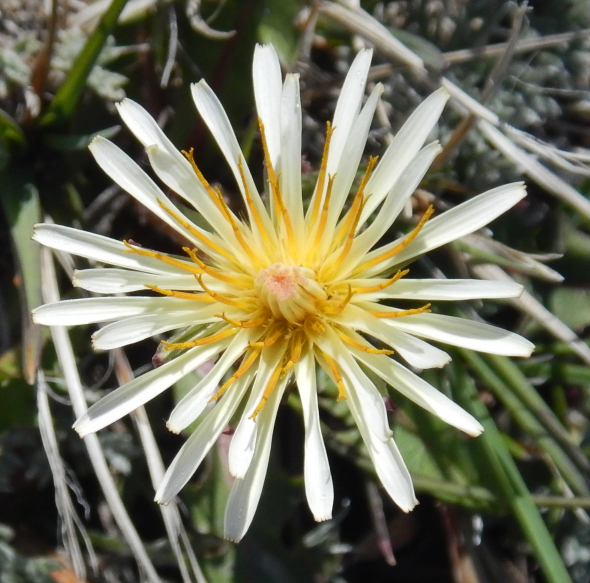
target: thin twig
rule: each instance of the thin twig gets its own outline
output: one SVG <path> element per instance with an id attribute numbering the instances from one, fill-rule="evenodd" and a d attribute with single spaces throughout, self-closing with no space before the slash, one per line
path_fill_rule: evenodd
<path id="1" fill-rule="evenodd" d="M 590 36 L 590 29 L 585 29 L 578 31 L 549 35 L 538 38 L 520 40 L 514 50 L 514 54 L 520 54 L 557 46 L 577 40 L 584 39 Z M 507 49 L 508 42 L 493 44 L 478 48 L 473 48 L 447 52 L 443 54 L 444 58 L 451 63 L 461 63 L 476 59 L 497 56 L 503 54 Z"/>

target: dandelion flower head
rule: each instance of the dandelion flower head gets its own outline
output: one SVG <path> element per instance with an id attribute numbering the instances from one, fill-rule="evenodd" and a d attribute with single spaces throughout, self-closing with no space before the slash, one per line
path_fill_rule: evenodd
<path id="1" fill-rule="evenodd" d="M 74 425 L 81 436 L 97 431 L 139 407 L 209 360 L 217 359 L 212 368 L 176 406 L 166 425 L 179 433 L 202 414 L 204 418 L 174 459 L 155 498 L 166 504 L 182 489 L 240 406 L 244 409 L 229 447 L 229 469 L 235 478 L 226 511 L 225 536 L 238 541 L 250 525 L 262 490 L 278 406 L 287 387 L 295 383 L 301 399 L 305 429 L 305 491 L 311 511 L 318 521 L 331 518 L 334 493 L 326 450 L 321 436 L 316 379 L 318 366 L 336 383 L 339 399 L 346 400 L 385 490 L 402 510 L 409 511 L 416 503 L 410 475 L 392 438 L 383 397 L 369 375 L 375 375 L 423 408 L 472 436 L 483 430 L 475 419 L 401 363 L 417 369 L 445 366 L 451 357 L 428 340 L 502 355 L 529 356 L 533 346 L 520 336 L 480 322 L 432 313 L 431 302 L 518 296 L 522 287 L 512 283 L 471 280 L 410 279 L 407 265 L 420 255 L 483 227 L 526 196 L 521 182 L 492 189 L 432 219 L 432 206 L 420 214 L 412 231 L 385 245 L 378 244 L 407 203 L 440 149 L 437 141 L 424 146 L 449 96 L 443 88 L 434 93 L 413 113 L 379 161 L 370 157 L 358 186 L 355 181 L 375 109 L 384 89 L 379 83 L 364 100 L 371 50 L 362 50 L 355 59 L 344 82 L 332 122 L 328 123 L 317 183 L 310 202 L 304 209 L 301 184 L 301 110 L 298 75 L 288 74 L 283 81 L 278 58 L 272 46 L 256 46 L 253 69 L 254 91 L 265 163 L 266 185 L 258 191 L 222 106 L 204 80 L 191 87 L 196 107 L 218 144 L 234 176 L 247 217 L 242 218 L 229 208 L 220 190 L 210 185 L 196 164 L 192 151 L 180 153 L 141 106 L 127 99 L 117 106 L 124 122 L 144 146 L 157 178 L 200 214 L 207 228 L 194 223 L 129 156 L 108 140 L 97 137 L 89 148 L 100 166 L 118 184 L 188 240 L 182 256 L 174 256 L 62 226 L 39 224 L 33 237 L 42 244 L 113 266 L 76 271 L 74 285 L 109 297 L 68 300 L 36 309 L 34 321 L 52 326 L 109 322 L 92 336 L 95 348 L 106 350 L 131 344 L 149 337 L 176 331 L 161 347 L 164 364 L 118 388 L 93 405 Z M 395 300 L 417 300 L 421 306 L 409 310 L 395 307 Z M 150 289 L 149 295 L 114 295 Z"/>

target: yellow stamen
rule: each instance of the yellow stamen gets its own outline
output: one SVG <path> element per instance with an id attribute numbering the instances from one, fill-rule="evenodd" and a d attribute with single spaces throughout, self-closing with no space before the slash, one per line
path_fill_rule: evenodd
<path id="1" fill-rule="evenodd" d="M 187 292 L 183 292 L 171 290 L 163 289 L 153 285 L 148 284 L 144 284 L 144 286 L 155 292 L 163 295 L 173 297 L 190 300 L 205 302 L 214 302 L 215 300 L 207 294 Z"/>
<path id="2" fill-rule="evenodd" d="M 434 207 L 430 205 L 418 224 L 410 234 L 400 243 L 391 249 L 364 263 L 355 269 L 354 273 L 360 273 L 393 257 L 404 249 L 410 243 L 411 243 L 422 229 L 434 212 Z"/>
<path id="3" fill-rule="evenodd" d="M 245 194 L 247 205 L 266 247 L 267 251 L 272 253 L 271 242 L 261 217 L 255 205 L 249 189 L 244 170 L 241 155 L 238 161 L 238 167 Z"/>
<path id="4" fill-rule="evenodd" d="M 250 419 L 256 419 L 256 417 L 274 390 L 280 376 L 282 367 L 280 362 L 276 367 L 265 389 L 262 397 L 260 402 L 253 413 L 250 417 Z"/>
<path id="5" fill-rule="evenodd" d="M 143 256 L 151 257 L 159 260 L 165 263 L 179 268 L 192 274 L 198 274 L 202 271 L 189 263 L 173 258 L 161 253 L 144 249 L 140 247 L 133 246 L 125 240 L 123 240 L 123 244 L 129 249 L 122 253 L 134 253 Z"/>
<path id="6" fill-rule="evenodd" d="M 294 335 L 291 341 L 291 349 L 290 358 L 284 366 L 281 373 L 281 379 L 285 376 L 294 365 L 300 359 L 305 338 L 303 334 L 300 332 Z"/>
<path id="7" fill-rule="evenodd" d="M 243 304 L 238 301 L 227 298 L 209 289 L 203 282 L 201 275 L 196 275 L 197 278 L 200 284 L 203 289 L 210 297 L 219 302 L 230 306 L 235 307 L 244 308 Z"/>
<path id="8" fill-rule="evenodd" d="M 385 282 L 380 284 L 369 287 L 354 288 L 354 291 L 358 294 L 375 293 L 383 290 L 390 286 L 409 273 L 409 268 L 404 270 L 398 270 L 396 274 L 391 278 Z"/>
<path id="9" fill-rule="evenodd" d="M 363 204 L 364 192 L 366 184 L 378 160 L 378 157 L 370 157 L 365 173 L 347 216 L 334 239 L 333 248 L 337 248 L 337 247 L 346 234 L 356 230 L 355 221 L 358 225 L 357 215 L 360 219 L 360 211 Z"/>
<path id="10" fill-rule="evenodd" d="M 236 381 L 247 372 L 247 371 L 257 359 L 262 349 L 257 348 L 257 349 L 252 350 L 244 360 L 240 366 L 228 381 L 225 382 L 217 392 L 210 400 L 210 402 L 216 400 Z"/>
<path id="11" fill-rule="evenodd" d="M 319 223 L 314 239 L 312 250 L 316 249 L 319 245 L 321 241 L 327 221 L 328 217 L 330 200 L 332 192 L 333 184 L 336 175 L 328 176 L 328 183 L 327 190 L 323 205 Z"/>
<path id="12" fill-rule="evenodd" d="M 284 203 L 280 190 L 280 174 L 271 183 L 271 189 L 276 206 L 279 208 L 281 218 L 283 219 L 287 233 L 287 239 L 291 253 L 296 250 L 296 240 L 289 213 Z"/>
<path id="13" fill-rule="evenodd" d="M 414 309 L 405 310 L 388 312 L 374 311 L 370 311 L 369 313 L 378 318 L 385 319 L 391 319 L 401 317 L 414 315 L 423 313 L 427 313 L 431 312 L 430 308 L 431 304 L 429 303 L 424 306 L 420 308 Z"/>
<path id="14" fill-rule="evenodd" d="M 182 226 L 190 232 L 194 236 L 213 251 L 231 261 L 235 262 L 235 257 L 231 255 L 228 251 L 215 243 L 210 239 L 197 230 L 179 215 L 169 208 L 161 201 L 159 200 L 159 205 Z"/>
<path id="15" fill-rule="evenodd" d="M 336 382 L 339 391 L 337 401 L 348 398 L 346 396 L 345 386 L 339 369 L 336 361 L 331 357 L 328 354 L 324 353 L 324 357 Z"/>
<path id="16" fill-rule="evenodd" d="M 182 343 L 170 343 L 162 340 L 162 342 L 165 346 L 165 351 L 190 348 L 210 344 L 236 334 L 239 330 L 239 328 L 231 328 L 205 338 L 201 338 L 196 340 Z"/>
<path id="17" fill-rule="evenodd" d="M 205 188 L 210 197 L 220 211 L 223 213 L 223 209 L 217 196 L 215 192 L 203 175 L 194 160 L 194 148 L 190 148 L 189 152 L 183 151 L 181 152 L 187 159 L 191 165 L 195 173 L 202 184 Z"/>
<path id="18" fill-rule="evenodd" d="M 309 233 L 312 230 L 318 217 L 323 196 L 327 167 L 328 155 L 330 143 L 333 132 L 336 128 L 332 128 L 330 122 L 326 122 L 326 135 L 322 157 L 321 165 L 315 194 L 313 204 L 309 225 Z"/>
<path id="19" fill-rule="evenodd" d="M 269 183 L 271 187 L 271 191 L 278 214 L 282 218 L 286 228 L 289 245 L 292 250 L 295 250 L 295 238 L 290 218 L 281 195 L 280 186 L 280 178 L 276 174 L 271 160 L 265 133 L 264 125 L 260 117 L 258 119 L 259 127 Z"/>
<path id="20" fill-rule="evenodd" d="M 338 257 L 335 262 L 333 262 L 331 267 L 328 273 L 332 273 L 337 266 L 341 264 L 350 251 L 352 247 L 358 224 L 364 207 L 365 201 L 361 201 L 361 204 L 359 205 L 354 217 L 352 224 L 347 236 L 345 244 L 342 249 Z"/>
<path id="21" fill-rule="evenodd" d="M 262 348 L 271 346 L 276 343 L 279 339 L 285 335 L 285 330 L 283 325 L 279 324 L 270 328 L 269 329 L 265 339 L 261 341 L 255 342 L 250 342 L 249 345 L 251 347 L 257 347 Z"/>
<path id="22" fill-rule="evenodd" d="M 304 324 L 304 330 L 311 334 L 320 334 L 324 333 L 326 328 L 322 322 L 315 316 L 310 315 L 305 319 Z"/>
<path id="23" fill-rule="evenodd" d="M 344 309 L 348 304 L 355 293 L 355 292 L 348 283 L 348 293 L 342 301 L 336 308 L 332 308 L 324 309 L 324 313 L 332 315 L 336 315 L 341 314 Z"/>
<path id="24" fill-rule="evenodd" d="M 337 331 L 338 336 L 346 343 L 361 351 L 366 352 L 372 354 L 384 354 L 389 355 L 394 354 L 394 350 L 382 349 L 377 349 L 372 347 L 368 347 L 355 341 L 343 332 Z"/>
<path id="25" fill-rule="evenodd" d="M 219 189 L 216 189 L 217 195 L 222 205 L 222 212 L 230 224 L 237 240 L 249 257 L 255 264 L 260 265 L 260 260 L 252 250 L 246 241 L 235 219 L 226 204 L 222 194 Z"/>
<path id="26" fill-rule="evenodd" d="M 205 273 L 216 279 L 238 286 L 244 286 L 244 281 L 240 280 L 239 278 L 225 275 L 214 269 L 206 265 L 203 261 L 198 258 L 197 253 L 198 249 L 191 249 L 187 247 L 182 248 L 190 257 L 200 268 L 202 270 L 201 273 Z"/>
<path id="27" fill-rule="evenodd" d="M 262 317 L 250 320 L 243 321 L 239 321 L 228 317 L 223 313 L 214 316 L 222 319 L 236 327 L 243 328 L 254 328 L 262 325 L 266 323 L 268 319 L 267 317 Z"/>

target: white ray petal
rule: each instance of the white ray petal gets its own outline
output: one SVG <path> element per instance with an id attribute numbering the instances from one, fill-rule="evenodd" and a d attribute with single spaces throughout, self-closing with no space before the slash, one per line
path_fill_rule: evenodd
<path id="1" fill-rule="evenodd" d="M 190 309 L 193 302 L 177 298 L 155 297 L 96 297 L 61 301 L 56 303 L 43 305 L 33 310 L 33 319 L 35 323 L 46 325 L 58 325 L 65 326 L 82 325 L 126 318 L 143 314 L 151 314 L 157 312 L 173 312 L 179 310 L 185 312 Z M 201 306 L 193 306 L 197 312 Z"/>
<path id="2" fill-rule="evenodd" d="M 135 343 L 158 334 L 192 325 L 207 323 L 219 320 L 215 316 L 219 311 L 219 306 L 209 305 L 197 312 L 193 310 L 180 311 L 168 311 L 157 313 L 150 313 L 128 318 L 106 325 L 92 335 L 93 347 L 97 350 L 109 350 Z"/>
<path id="3" fill-rule="evenodd" d="M 187 160 L 167 137 L 150 114 L 139 104 L 129 99 L 125 99 L 116 105 L 120 116 L 131 131 L 148 151 L 154 145 L 161 154 L 155 157 L 153 151 L 150 160 L 157 175 L 171 188 L 194 206 L 221 235 L 224 227 L 230 227 L 212 201 Z"/>
<path id="4" fill-rule="evenodd" d="M 330 203 L 327 233 L 332 230 L 343 208 L 357 174 L 376 107 L 383 92 L 383 86 L 379 83 L 375 87 L 354 123 L 351 132 L 352 139 L 347 141 L 336 172 Z M 366 195 L 371 194 L 367 190 Z"/>
<path id="5" fill-rule="evenodd" d="M 254 51 L 253 68 L 253 83 L 256 106 L 258 115 L 264 125 L 267 144 L 272 165 L 277 172 L 281 170 L 280 166 L 281 150 L 281 108 L 282 78 L 280 65 L 278 57 L 272 45 L 263 45 L 257 44 Z"/>
<path id="6" fill-rule="evenodd" d="M 226 348 L 230 340 L 226 338 L 215 343 L 204 346 L 192 348 L 184 354 L 156 369 L 136 378 L 110 393 L 89 408 L 87 412 L 75 422 L 74 427 L 81 437 L 100 430 L 154 398 L 201 364 Z"/>
<path id="7" fill-rule="evenodd" d="M 352 357 L 349 350 L 338 337 L 331 327 L 326 327 L 326 331 L 314 338 L 314 342 L 322 351 L 330 356 L 336 361 L 342 372 L 346 374 L 353 384 L 356 399 L 362 408 L 364 417 L 367 421 L 367 425 L 376 436 L 385 443 L 393 436 L 389 426 L 386 409 L 382 395 Z"/>
<path id="8" fill-rule="evenodd" d="M 163 204 L 180 216 L 195 230 L 202 231 L 178 210 L 148 175 L 124 152 L 113 143 L 106 139 L 99 136 L 94 138 L 89 148 L 98 164 L 111 179 L 164 222 L 176 231 L 181 234 L 194 244 L 201 246 L 201 242 L 160 206 Z"/>
<path id="9" fill-rule="evenodd" d="M 235 240 L 232 228 L 229 222 L 221 213 L 190 166 L 188 160 L 184 159 L 185 164 L 189 165 L 187 169 L 184 163 L 180 164 L 176 157 L 171 155 L 165 150 L 156 145 L 148 146 L 146 151 L 152 167 L 161 180 L 170 188 L 178 194 L 189 193 L 200 193 L 201 195 L 198 200 L 190 201 L 204 218 L 219 235 L 221 239 L 214 234 L 204 230 L 195 225 L 191 225 L 218 245 L 229 245 L 236 253 L 243 254 L 242 250 Z M 179 210 L 173 208 L 175 213 Z M 241 223 L 236 219 L 237 225 Z"/>
<path id="10" fill-rule="evenodd" d="M 393 258 L 366 270 L 363 275 L 372 276 L 397 265 L 408 262 L 416 257 L 473 232 L 483 227 L 505 212 L 526 196 L 526 191 L 523 183 L 513 183 L 496 188 L 481 194 L 467 201 L 429 221 L 411 243 Z M 365 257 L 369 260 L 400 243 L 406 237 L 402 237 L 392 243 L 370 253 Z"/>
<path id="11" fill-rule="evenodd" d="M 358 330 L 375 337 L 392 347 L 410 365 L 420 369 L 437 368 L 445 366 L 451 359 L 447 353 L 411 335 L 390 327 L 381 320 L 354 305 L 348 304 L 343 316 L 332 316 L 333 320 L 341 325 L 354 330 Z"/>
<path id="12" fill-rule="evenodd" d="M 257 441 L 257 434 L 260 428 L 259 418 L 260 412 L 256 418 L 253 417 L 254 412 L 260 403 L 265 390 L 272 375 L 284 354 L 286 344 L 282 343 L 263 350 L 258 362 L 258 372 L 240 421 L 232 438 L 229 449 L 228 456 L 229 471 L 231 475 L 239 479 L 244 478 L 252 459 Z M 262 408 L 261 413 L 268 405 L 268 401 Z"/>
<path id="13" fill-rule="evenodd" d="M 119 114 L 130 130 L 142 144 L 145 148 L 156 144 L 172 153 L 176 151 L 181 158 L 182 156 L 159 126 L 152 116 L 140 105 L 130 99 L 126 98 L 116 105 Z"/>
<path id="14" fill-rule="evenodd" d="M 99 235 L 60 225 L 44 224 L 36 224 L 33 239 L 45 246 L 97 261 L 143 272 L 155 274 L 186 274 L 187 272 L 178 267 L 173 266 L 151 257 L 142 256 L 132 253 L 128 253 L 129 249 L 121 242 Z M 187 266 L 192 264 L 187 261 Z"/>
<path id="15" fill-rule="evenodd" d="M 352 128 L 360 111 L 365 89 L 366 80 L 372 57 L 372 49 L 363 49 L 356 56 L 347 74 L 338 99 L 332 124 L 333 131 L 327 160 L 326 173 L 330 176 L 337 172 L 344 150 L 350 138 Z M 319 192 L 315 191 L 308 208 L 306 220 L 309 220 L 315 199 L 319 196 L 322 202 L 326 189 L 327 179 L 323 191 Z"/>
<path id="16" fill-rule="evenodd" d="M 343 374 L 348 396 L 347 403 L 358 427 L 374 465 L 378 476 L 389 495 L 402 511 L 409 512 L 418 502 L 415 496 L 411 478 L 403 459 L 393 439 L 383 442 L 372 432 L 361 405 L 354 395 L 354 384 L 347 376 Z"/>
<path id="17" fill-rule="evenodd" d="M 115 268 L 94 268 L 96 269 L 75 270 L 72 281 L 73 286 L 96 293 L 109 294 L 129 293 L 135 291 L 146 291 L 146 286 L 154 286 L 172 290 L 203 291 L 199 281 L 191 274 L 182 275 L 172 274 L 161 275 Z M 207 288 L 219 293 L 230 293 L 235 289 L 224 282 L 203 273 L 202 278 Z"/>
<path id="18" fill-rule="evenodd" d="M 230 167 L 246 203 L 245 189 L 241 179 L 238 164 L 241 159 L 243 163 L 243 169 L 247 185 L 256 209 L 260 215 L 269 236 L 276 242 L 274 235 L 274 230 L 269 216 L 257 190 L 249 169 L 243 160 L 245 160 L 230 122 L 219 100 L 204 80 L 191 85 L 192 96 L 198 111 L 217 143 Z M 249 208 L 250 225 L 254 222 L 252 215 Z"/>
<path id="19" fill-rule="evenodd" d="M 523 286 L 514 282 L 505 282 L 482 280 L 458 279 L 454 280 L 418 279 L 408 279 L 404 278 L 382 291 L 367 294 L 357 295 L 354 299 L 366 301 L 374 301 L 385 298 L 398 299 L 407 299 L 441 301 L 456 301 L 480 299 L 498 299 L 519 297 L 523 291 Z M 368 280 L 354 280 L 356 284 L 371 286 L 386 282 L 386 279 L 372 279 Z"/>
<path id="20" fill-rule="evenodd" d="M 372 49 L 361 49 L 351 65 L 341 89 L 334 115 L 333 122 L 334 131 L 331 142 L 327 165 L 327 173 L 331 175 L 336 173 L 343 153 L 347 143 L 351 136 L 351 130 L 360 111 L 365 89 L 366 81 L 372 58 Z"/>
<path id="21" fill-rule="evenodd" d="M 183 397 L 173 410 L 167 423 L 167 428 L 174 433 L 178 433 L 195 421 L 205 408 L 207 404 L 218 388 L 220 380 L 242 354 L 247 347 L 249 342 L 256 341 L 262 333 L 251 329 L 241 329 L 233 338 L 228 347 L 209 373 L 192 389 Z"/>
<path id="22" fill-rule="evenodd" d="M 381 355 L 371 354 L 352 348 L 352 352 L 358 360 L 366 365 L 390 385 L 405 396 L 437 417 L 472 436 L 478 436 L 483 430 L 481 424 L 472 416 L 438 390 L 391 358 Z M 357 337 L 357 341 L 362 340 Z"/>
<path id="23" fill-rule="evenodd" d="M 295 366 L 295 374 L 298 388 L 301 399 L 305 428 L 304 467 L 305 490 L 309 507 L 316 521 L 322 521 L 331 519 L 334 496 L 333 483 L 325 447 L 321 432 L 316 383 L 315 359 L 311 351 L 306 351 Z"/>
<path id="24" fill-rule="evenodd" d="M 449 97 L 448 91 L 442 88 L 432 94 L 418 106 L 400 130 L 381 159 L 379 164 L 367 185 L 366 192 L 372 193 L 363 210 L 359 224 L 362 225 L 377 207 L 393 186 L 404 170 L 419 151 L 435 126 Z"/>
<path id="25" fill-rule="evenodd" d="M 357 236 L 347 257 L 337 265 L 336 277 L 345 275 L 362 260 L 370 249 L 380 240 L 390 227 L 404 207 L 407 201 L 421 182 L 432 162 L 441 149 L 439 142 L 433 142 L 421 150 L 410 163 L 389 192 L 375 220 L 364 232 Z M 339 249 L 327 260 L 327 264 L 338 259 L 341 250 Z"/>
<path id="26" fill-rule="evenodd" d="M 285 205 L 291 218 L 294 233 L 303 233 L 303 209 L 301 189 L 301 154 L 302 118 L 299 85 L 299 74 L 287 74 L 283 85 L 281 109 L 281 191 Z"/>
<path id="27" fill-rule="evenodd" d="M 363 254 L 373 247 L 391 226 L 405 205 L 408 199 L 419 185 L 434 159 L 442 149 L 439 143 L 435 141 L 423 148 L 410 162 L 405 170 L 388 193 L 385 202 L 376 219 L 358 238 L 358 243 L 363 249 Z"/>
<path id="28" fill-rule="evenodd" d="M 219 437 L 242 400 L 255 375 L 255 370 L 251 369 L 235 382 L 218 403 L 205 417 L 180 450 L 169 467 L 155 496 L 155 501 L 161 504 L 168 504 L 184 486 L 197 469 L 207 453 Z"/>
<path id="29" fill-rule="evenodd" d="M 237 542 L 243 537 L 252 522 L 260 497 L 268 465 L 273 431 L 279 404 L 288 380 L 287 376 L 280 381 L 260 412 L 257 421 L 259 425 L 255 451 L 251 462 L 243 479 L 236 479 L 233 484 L 226 507 L 224 523 L 224 533 L 226 538 Z"/>
<path id="30" fill-rule="evenodd" d="M 491 325 L 457 317 L 426 313 L 387 320 L 386 325 L 407 333 L 428 339 L 487 353 L 511 356 L 529 357 L 534 349 L 534 345 L 523 337 L 508 331 Z"/>

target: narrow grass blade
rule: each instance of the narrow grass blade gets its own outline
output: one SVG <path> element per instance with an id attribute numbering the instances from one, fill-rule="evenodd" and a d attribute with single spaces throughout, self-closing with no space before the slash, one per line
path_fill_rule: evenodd
<path id="1" fill-rule="evenodd" d="M 508 358 L 494 355 L 484 355 L 483 359 L 523 403 L 567 453 L 572 460 L 581 471 L 588 475 L 590 471 L 590 462 L 584 454 L 573 442 L 570 436 L 553 412 L 526 378 L 517 365 Z"/>
<path id="2" fill-rule="evenodd" d="M 538 418 L 499 377 L 495 373 L 486 363 L 482 357 L 471 351 L 460 349 L 458 351 L 464 359 L 504 405 L 514 419 L 541 450 L 545 452 L 551 459 L 555 466 L 574 493 L 580 496 L 590 496 L 590 491 L 587 486 L 585 479 L 569 456 L 569 452 L 564 450 L 558 442 L 554 440 Z M 574 443 L 569 442 L 568 450 L 575 447 Z M 583 456 L 582 452 L 578 450 L 579 454 Z"/>
<path id="3" fill-rule="evenodd" d="M 41 126 L 47 126 L 67 120 L 75 108 L 81 96 L 87 80 L 109 35 L 114 27 L 122 10 L 128 0 L 113 0 L 77 57 L 40 122 Z"/>
<path id="4" fill-rule="evenodd" d="M 93 468 L 113 516 L 133 554 L 145 579 L 151 583 L 162 583 L 132 522 L 122 501 L 108 467 L 100 442 L 94 433 L 83 438 Z M 86 412 L 87 408 L 71 342 L 66 329 L 61 326 L 52 326 L 50 329 L 56 352 L 76 417 L 80 417 Z M 44 300 L 48 303 L 60 300 L 55 272 L 50 250 L 44 247 L 41 253 L 42 278 L 44 283 L 43 290 Z"/>
<path id="5" fill-rule="evenodd" d="M 478 456 L 487 463 L 497 491 L 510 507 L 533 551 L 548 583 L 571 583 L 571 579 L 551 536 L 517 467 L 514 462 L 496 425 L 479 396 L 473 383 L 459 366 L 453 366 L 454 378 L 459 403 L 482 423 L 485 429 L 484 433 L 473 442 Z"/>

